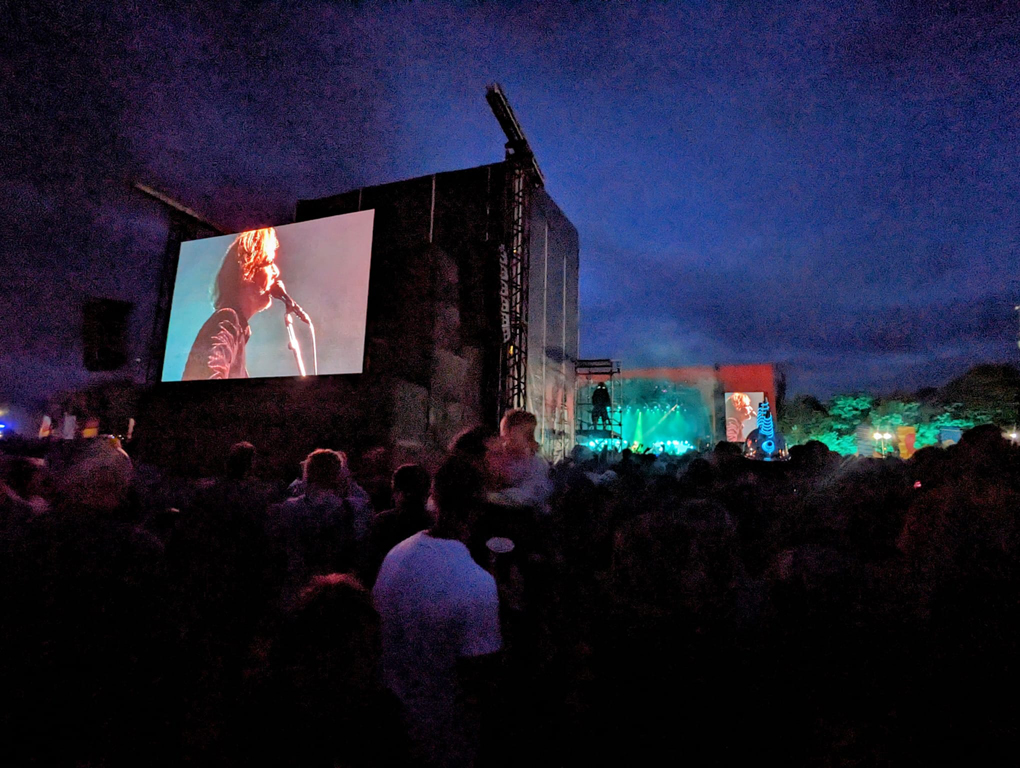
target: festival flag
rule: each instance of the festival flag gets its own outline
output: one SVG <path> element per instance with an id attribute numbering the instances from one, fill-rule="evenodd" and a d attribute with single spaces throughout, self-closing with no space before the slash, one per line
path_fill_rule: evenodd
<path id="1" fill-rule="evenodd" d="M 900 457 L 904 459 L 909 459 L 915 451 L 916 435 L 916 427 L 912 426 L 898 426 L 896 431 L 897 437 L 897 444 Z"/>
<path id="2" fill-rule="evenodd" d="M 946 447 L 958 443 L 962 435 L 962 429 L 958 427 L 943 427 L 939 429 L 938 436 L 938 441 L 941 446 Z"/>
<path id="3" fill-rule="evenodd" d="M 77 417 L 69 414 L 64 416 L 62 431 L 62 439 L 67 440 L 74 440 L 77 427 Z"/>
<path id="4" fill-rule="evenodd" d="M 49 415 L 45 415 L 42 420 L 38 435 L 40 439 L 46 439 L 50 437 L 52 433 L 52 420 Z"/>
<path id="5" fill-rule="evenodd" d="M 99 420 L 93 417 L 86 420 L 84 428 L 82 430 L 82 438 L 94 438 L 98 436 L 99 432 Z"/>

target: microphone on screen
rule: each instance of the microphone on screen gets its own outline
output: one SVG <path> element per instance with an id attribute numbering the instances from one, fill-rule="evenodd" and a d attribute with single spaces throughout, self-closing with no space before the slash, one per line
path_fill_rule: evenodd
<path id="1" fill-rule="evenodd" d="M 274 298 L 283 302 L 286 308 L 286 312 L 291 313 L 307 324 L 311 324 L 309 316 L 290 296 L 287 292 L 284 283 L 277 279 L 269 289 L 269 294 Z"/>

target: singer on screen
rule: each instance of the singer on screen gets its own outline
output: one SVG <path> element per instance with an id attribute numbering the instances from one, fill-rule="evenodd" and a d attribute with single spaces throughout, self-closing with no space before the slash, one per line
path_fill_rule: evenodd
<path id="1" fill-rule="evenodd" d="M 238 235 L 227 250 L 212 290 L 212 301 L 215 311 L 198 333 L 189 353 L 182 380 L 248 378 L 245 358 L 245 350 L 251 331 L 248 321 L 254 315 L 270 307 L 273 299 L 270 290 L 281 274 L 274 262 L 279 245 L 275 230 L 271 227 L 244 232 Z"/>

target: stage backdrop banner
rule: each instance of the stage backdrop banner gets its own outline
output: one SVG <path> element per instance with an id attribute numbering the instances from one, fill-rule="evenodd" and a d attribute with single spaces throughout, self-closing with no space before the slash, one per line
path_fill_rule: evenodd
<path id="1" fill-rule="evenodd" d="M 757 427 L 757 412 L 759 404 L 764 400 L 764 392 L 726 392 L 725 397 L 726 440 L 732 442 L 743 442 Z"/>
<path id="2" fill-rule="evenodd" d="M 369 210 L 275 227 L 277 247 L 273 261 L 288 293 L 311 317 L 317 338 L 319 374 L 353 374 L 362 373 L 374 218 L 374 210 Z M 172 301 L 162 380 L 173 381 L 212 378 L 276 377 L 299 375 L 294 354 L 288 347 L 283 304 L 279 299 L 249 318 L 250 336 L 245 345 L 231 325 L 227 330 L 226 357 L 235 358 L 242 344 L 245 366 L 234 365 L 229 375 L 207 375 L 217 369 L 193 364 L 187 377 L 184 371 L 194 347 L 193 359 L 208 359 L 207 349 L 217 345 L 203 330 L 219 330 L 207 324 L 215 311 L 214 292 L 224 261 L 236 260 L 241 234 L 182 242 Z M 308 375 L 313 373 L 313 347 L 309 326 L 295 318 L 294 325 Z M 267 261 L 264 254 L 256 265 L 258 280 Z"/>

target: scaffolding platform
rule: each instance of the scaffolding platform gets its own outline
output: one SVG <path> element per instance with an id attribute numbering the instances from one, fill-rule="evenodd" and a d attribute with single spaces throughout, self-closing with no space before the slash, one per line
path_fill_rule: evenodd
<path id="1" fill-rule="evenodd" d="M 591 443 L 596 443 L 596 448 L 606 447 L 611 444 L 618 449 L 622 444 L 622 405 L 622 387 L 619 378 L 620 362 L 609 359 L 578 359 L 575 365 L 576 383 L 575 408 L 575 424 L 576 439 L 579 444 L 591 447 Z M 592 400 L 592 396 L 598 384 L 605 384 L 609 393 L 610 403 L 606 410 L 607 419 L 600 416 Z"/>

